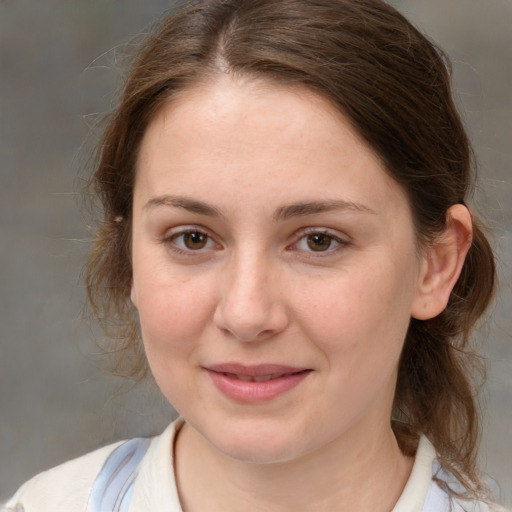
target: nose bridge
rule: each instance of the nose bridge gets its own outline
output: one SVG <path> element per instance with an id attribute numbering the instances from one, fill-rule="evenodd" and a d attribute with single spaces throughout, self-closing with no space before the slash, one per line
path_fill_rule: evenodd
<path id="1" fill-rule="evenodd" d="M 232 292 L 248 299 L 258 302 L 262 299 L 265 299 L 263 292 L 270 273 L 272 273 L 271 264 L 262 250 L 252 249 L 248 246 L 247 250 L 242 250 L 238 251 L 234 258 L 231 280 Z"/>
<path id="2" fill-rule="evenodd" d="M 221 287 L 221 295 L 215 315 L 215 320 L 219 328 L 229 333 L 240 341 L 253 341 L 260 340 L 278 332 L 285 328 L 288 322 L 285 306 L 282 301 L 282 295 L 279 290 L 279 270 L 275 261 L 272 257 L 263 250 L 248 246 L 235 252 L 224 275 L 225 280 Z"/>

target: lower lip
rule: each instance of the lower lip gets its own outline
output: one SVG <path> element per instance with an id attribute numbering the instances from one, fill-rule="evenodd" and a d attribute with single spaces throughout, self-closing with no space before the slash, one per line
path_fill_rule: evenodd
<path id="1" fill-rule="evenodd" d="M 272 400 L 294 388 L 308 376 L 312 372 L 308 370 L 266 381 L 259 382 L 239 380 L 235 378 L 231 378 L 224 374 L 210 370 L 206 370 L 215 385 L 225 396 L 236 401 L 246 403 L 257 403 Z"/>

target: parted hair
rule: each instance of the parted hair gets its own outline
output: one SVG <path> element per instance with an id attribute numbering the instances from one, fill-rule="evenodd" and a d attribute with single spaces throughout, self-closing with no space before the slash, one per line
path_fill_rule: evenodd
<path id="1" fill-rule="evenodd" d="M 133 59 L 120 100 L 110 116 L 98 147 L 96 168 L 90 183 L 93 195 L 98 198 L 102 213 L 86 269 L 86 282 L 92 310 L 113 341 L 117 355 L 115 370 L 141 379 L 148 371 L 135 311 L 130 301 L 132 272 L 130 255 L 132 204 L 137 155 L 145 130 L 159 109 L 181 92 L 223 74 L 251 76 L 278 84 L 305 87 L 327 99 L 351 124 L 358 134 L 379 156 L 388 172 L 406 191 L 413 214 L 419 248 L 432 244 L 445 228 L 447 210 L 454 204 L 466 204 L 472 192 L 475 170 L 473 152 L 452 97 L 450 64 L 444 53 L 392 7 L 379 0 L 202 0 L 183 3 L 170 11 L 144 39 Z M 473 213 L 473 240 L 461 273 L 444 312 L 429 321 L 411 320 L 401 357 L 394 406 L 395 430 L 403 451 L 414 452 L 413 439 L 421 433 L 426 435 L 436 447 L 442 467 L 452 472 L 463 485 L 461 494 L 476 497 L 485 491 L 475 468 L 480 428 L 476 383 L 482 367 L 469 341 L 473 327 L 488 305 L 495 286 L 495 264 L 492 250 Z"/>

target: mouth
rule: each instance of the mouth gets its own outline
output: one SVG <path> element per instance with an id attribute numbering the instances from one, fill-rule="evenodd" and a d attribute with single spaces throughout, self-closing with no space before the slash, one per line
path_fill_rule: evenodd
<path id="1" fill-rule="evenodd" d="M 292 376 L 307 370 L 302 370 L 302 371 L 277 374 L 263 375 L 255 376 L 243 375 L 226 372 L 221 373 L 228 378 L 248 382 L 266 382 L 268 381 Z"/>
<path id="2" fill-rule="evenodd" d="M 237 402 L 250 403 L 269 401 L 287 393 L 298 386 L 313 371 L 309 369 L 270 364 L 253 366 L 248 366 L 232 363 L 215 365 L 204 368 L 209 375 L 216 388 L 226 397 Z"/>

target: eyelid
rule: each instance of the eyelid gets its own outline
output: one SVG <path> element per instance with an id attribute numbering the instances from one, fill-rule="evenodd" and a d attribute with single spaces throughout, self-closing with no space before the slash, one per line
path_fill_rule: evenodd
<path id="1" fill-rule="evenodd" d="M 209 230 L 199 225 L 182 225 L 166 230 L 159 240 L 167 247 L 167 248 L 175 253 L 190 256 L 199 256 L 205 252 L 213 249 L 217 250 L 222 248 L 221 244 L 219 244 Z M 194 250 L 180 247 L 176 244 L 174 242 L 177 238 L 188 233 L 200 233 L 206 235 L 208 239 L 215 247 L 206 247 Z"/>
<path id="2" fill-rule="evenodd" d="M 295 241 L 287 247 L 294 251 L 300 251 L 306 253 L 310 257 L 326 257 L 331 256 L 351 243 L 347 236 L 342 234 L 338 231 L 332 230 L 328 228 L 318 227 L 308 227 L 310 228 L 305 228 L 299 231 L 295 234 Z M 324 251 L 302 250 L 297 248 L 297 246 L 301 240 L 308 236 L 316 234 L 322 234 L 328 236 L 338 244 L 336 247 L 328 249 Z"/>
<path id="3" fill-rule="evenodd" d="M 160 237 L 160 241 L 171 251 L 179 255 L 191 256 L 191 257 L 204 255 L 205 251 L 218 250 L 223 249 L 222 244 L 217 241 L 217 236 L 211 233 L 211 231 L 203 226 L 191 224 L 192 225 L 181 225 L 169 229 Z M 307 227 L 299 230 L 295 233 L 293 242 L 286 247 L 287 250 L 301 252 L 312 258 L 327 257 L 333 255 L 351 243 L 349 237 L 341 233 L 337 230 L 323 227 Z M 299 249 L 298 244 L 306 237 L 315 234 L 323 234 L 329 237 L 336 243 L 335 247 L 326 249 L 325 251 L 319 251 Z M 194 232 L 201 233 L 208 237 L 208 242 L 214 245 L 198 249 L 190 249 L 179 247 L 174 241 L 177 237 Z"/>

